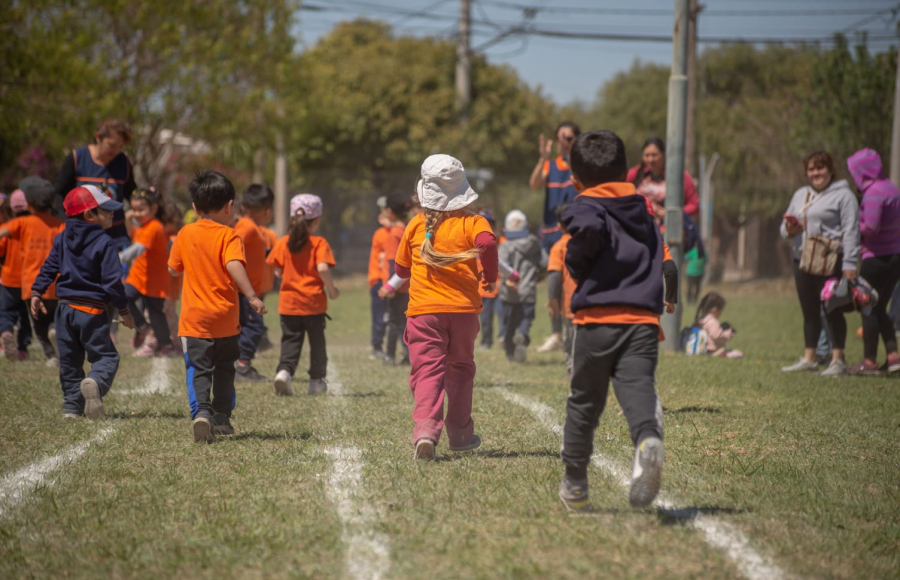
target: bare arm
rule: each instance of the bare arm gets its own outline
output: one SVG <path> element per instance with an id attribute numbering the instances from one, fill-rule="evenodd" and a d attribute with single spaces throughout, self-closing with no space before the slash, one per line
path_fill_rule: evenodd
<path id="1" fill-rule="evenodd" d="M 11 235 L 10 231 L 6 228 L 0 228 L 0 238 L 10 237 Z"/>
<path id="2" fill-rule="evenodd" d="M 546 187 L 547 178 L 543 171 L 543 164 L 550 159 L 553 144 L 552 140 L 546 140 L 542 133 L 539 139 L 539 149 L 540 157 L 537 164 L 533 170 L 529 180 L 529 185 L 532 190 L 538 190 Z"/>
<path id="3" fill-rule="evenodd" d="M 334 284 L 333 277 L 330 271 L 330 267 L 328 263 L 323 262 L 318 264 L 317 265 L 317 271 L 324 284 L 330 299 L 334 299 L 338 298 L 340 293 Z"/>
<path id="4" fill-rule="evenodd" d="M 250 282 L 244 266 L 239 260 L 231 260 L 226 265 L 226 269 L 240 290 L 247 298 L 252 308 L 259 314 L 264 314 L 268 311 L 265 306 L 255 293 Z"/>
<path id="5" fill-rule="evenodd" d="M 183 272 L 178 271 L 172 268 L 173 267 L 168 267 L 168 270 L 170 274 L 170 276 L 175 277 L 179 277 L 183 275 Z"/>

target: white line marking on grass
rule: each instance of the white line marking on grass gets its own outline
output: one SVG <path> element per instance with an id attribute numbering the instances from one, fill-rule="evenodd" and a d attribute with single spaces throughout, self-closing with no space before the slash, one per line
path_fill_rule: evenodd
<path id="1" fill-rule="evenodd" d="M 380 580 L 390 568 L 390 557 L 389 542 L 386 535 L 375 531 L 373 527 L 378 518 L 374 508 L 363 498 L 361 481 L 362 471 L 361 450 L 355 447 L 334 447 L 326 450 L 326 454 L 333 460 L 333 466 L 329 479 L 328 495 L 335 504 L 342 523 L 342 538 L 346 546 L 346 568 L 350 577 L 359 580 Z"/>
<path id="2" fill-rule="evenodd" d="M 36 462 L 0 480 L 0 516 L 5 515 L 23 501 L 29 493 L 44 481 L 46 477 L 65 464 L 76 460 L 87 451 L 90 446 L 102 442 L 114 429 L 110 427 L 105 427 L 93 438 L 85 442 L 70 447 L 59 454 Z"/>
<path id="3" fill-rule="evenodd" d="M 777 580 L 785 578 L 785 572 L 767 558 L 761 555 L 752 548 L 749 541 L 742 531 L 727 523 L 705 515 L 699 515 L 691 519 L 691 524 L 702 532 L 708 544 L 725 552 L 734 563 L 743 576 L 749 580 Z M 559 436 L 563 435 L 563 426 L 555 421 L 556 413 L 550 406 L 505 390 L 498 391 L 507 399 L 531 411 L 541 424 Z M 609 473 L 624 487 L 628 488 L 631 484 L 631 477 L 617 463 L 602 455 L 594 454 L 591 461 Z M 679 509 L 666 495 L 660 494 L 655 503 L 661 508 L 669 510 Z"/>
<path id="4" fill-rule="evenodd" d="M 165 394 L 170 390 L 171 386 L 168 374 L 168 367 L 169 359 L 162 357 L 153 358 L 151 374 L 144 386 L 124 392 L 131 394 Z"/>
<path id="5" fill-rule="evenodd" d="M 342 396 L 345 394 L 343 385 L 337 370 L 335 366 L 330 359 L 327 364 L 328 385 L 328 389 L 331 394 L 337 396 Z"/>

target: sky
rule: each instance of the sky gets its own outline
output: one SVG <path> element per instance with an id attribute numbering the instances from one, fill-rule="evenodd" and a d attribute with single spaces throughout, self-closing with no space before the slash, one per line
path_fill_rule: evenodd
<path id="1" fill-rule="evenodd" d="M 561 105 L 574 101 L 593 102 L 601 86 L 619 72 L 628 70 L 635 61 L 672 64 L 672 43 L 643 40 L 578 39 L 512 34 L 492 43 L 501 34 L 516 26 L 526 26 L 539 31 L 661 37 L 671 36 L 674 20 L 674 0 L 472 0 L 472 49 L 485 55 L 490 63 L 512 66 L 524 81 L 533 87 L 542 87 L 542 93 Z M 844 31 L 851 39 L 863 32 L 868 34 L 872 51 L 882 51 L 897 43 L 897 18 L 900 14 L 900 0 L 700 0 L 702 10 L 698 19 L 699 51 L 724 39 L 820 39 L 827 42 L 836 32 Z M 312 46 L 339 22 L 363 16 L 391 23 L 396 35 L 430 36 L 456 38 L 460 0 L 304 0 L 297 32 L 302 46 Z"/>

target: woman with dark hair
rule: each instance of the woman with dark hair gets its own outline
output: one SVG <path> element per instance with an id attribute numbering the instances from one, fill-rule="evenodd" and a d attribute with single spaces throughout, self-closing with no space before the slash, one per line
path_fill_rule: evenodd
<path id="1" fill-rule="evenodd" d="M 796 287 L 803 315 L 805 347 L 804 356 L 795 363 L 781 369 L 786 372 L 817 370 L 816 348 L 822 328 L 821 311 L 821 291 L 829 278 L 842 276 L 850 280 L 856 279 L 860 251 L 859 216 L 858 203 L 846 180 L 835 180 L 835 167 L 832 157 L 827 152 L 817 151 L 808 155 L 803 162 L 809 185 L 799 188 L 795 193 L 786 211 L 780 230 L 782 238 L 791 241 L 794 256 L 793 267 Z M 833 271 L 822 274 L 808 272 L 801 268 L 804 244 L 816 236 L 816 241 L 833 240 L 839 243 L 837 259 Z M 821 376 L 839 376 L 847 373 L 843 357 L 847 328 L 843 313 L 837 309 L 825 314 L 833 336 L 831 363 Z"/>
<path id="2" fill-rule="evenodd" d="M 557 126 L 555 133 L 558 152 L 556 159 L 550 160 L 554 141 L 545 139 L 542 133 L 539 139 L 539 149 L 540 157 L 530 177 L 529 184 L 534 191 L 544 187 L 546 192 L 543 210 L 542 226 L 537 234 L 544 252 L 549 252 L 552 247 L 562 236 L 557 220 L 556 211 L 558 205 L 572 202 L 577 194 L 572 182 L 569 164 L 569 154 L 576 139 L 582 131 L 573 121 L 564 121 Z M 550 314 L 552 333 L 538 348 L 538 352 L 548 352 L 554 350 L 561 350 L 563 346 L 562 333 L 562 315 Z"/>
<path id="3" fill-rule="evenodd" d="M 60 170 L 55 189 L 60 202 L 64 199 L 68 192 L 78 186 L 94 185 L 106 190 L 108 195 L 116 201 L 123 202 L 130 199 L 136 188 L 132 165 L 123 149 L 132 139 L 131 129 L 125 122 L 117 119 L 107 119 L 102 121 L 94 134 L 94 142 L 71 151 L 67 156 Z M 131 243 L 126 227 L 124 210 L 114 212 L 112 225 L 107 231 L 119 249 L 123 249 Z"/>
<path id="4" fill-rule="evenodd" d="M 666 192 L 665 169 L 665 143 L 661 139 L 654 137 L 647 140 L 642 147 L 642 162 L 629 170 L 626 180 L 635 185 L 637 192 L 648 198 L 654 206 L 655 213 L 659 214 L 665 205 Z M 692 219 L 697 219 L 699 215 L 699 200 L 694 182 L 686 170 L 684 176 L 684 192 L 683 209 Z"/>

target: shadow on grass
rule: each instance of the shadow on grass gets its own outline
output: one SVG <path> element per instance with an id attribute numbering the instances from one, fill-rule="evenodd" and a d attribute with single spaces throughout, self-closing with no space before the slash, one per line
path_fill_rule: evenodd
<path id="1" fill-rule="evenodd" d="M 695 507 L 675 508 L 658 508 L 656 513 L 660 521 L 663 525 L 684 525 L 701 515 L 708 515 L 712 516 L 745 513 L 746 510 L 732 508 L 712 506 L 699 506 Z"/>
<path id="2" fill-rule="evenodd" d="M 702 406 L 689 406 L 677 409 L 671 409 L 663 408 L 664 413 L 672 414 L 695 413 L 706 413 L 715 414 L 723 412 L 719 408 Z"/>
<path id="3" fill-rule="evenodd" d="M 272 432 L 264 432 L 251 431 L 239 433 L 233 436 L 226 436 L 223 440 L 237 441 L 246 440 L 274 441 L 295 440 L 301 440 L 305 441 L 313 437 L 313 433 L 303 432 L 298 433 Z"/>
<path id="4" fill-rule="evenodd" d="M 447 462 L 456 461 L 468 457 L 475 457 L 493 459 L 522 458 L 534 457 L 547 458 L 554 458 L 558 459 L 560 455 L 558 451 L 548 449 L 544 450 L 528 451 L 503 451 L 495 449 L 487 449 L 464 452 L 454 452 L 436 457 L 435 462 Z"/>
<path id="5" fill-rule="evenodd" d="M 122 420 L 139 419 L 185 419 L 190 417 L 188 413 L 167 412 L 145 411 L 140 411 L 138 412 L 125 412 L 109 413 L 104 416 L 108 419 Z"/>
<path id="6" fill-rule="evenodd" d="M 359 393 L 349 393 L 339 394 L 329 393 L 329 396 L 335 397 L 354 398 L 364 398 L 381 397 L 385 396 L 383 391 L 369 391 L 371 392 Z"/>

